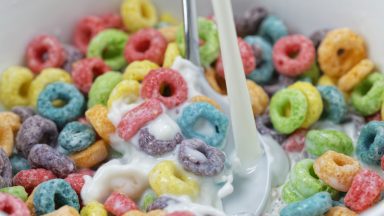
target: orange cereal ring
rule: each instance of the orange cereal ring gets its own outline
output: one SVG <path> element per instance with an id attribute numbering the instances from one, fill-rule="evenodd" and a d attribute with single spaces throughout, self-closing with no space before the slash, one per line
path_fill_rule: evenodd
<path id="1" fill-rule="evenodd" d="M 54 211 L 50 213 L 43 215 L 44 216 L 80 216 L 79 212 L 74 208 L 70 206 L 66 205 L 64 206 L 63 206 L 57 210 Z"/>
<path id="2" fill-rule="evenodd" d="M 339 79 L 338 84 L 338 88 L 345 92 L 349 92 L 350 91 L 362 81 L 365 77 L 371 73 L 374 68 L 374 64 L 371 60 L 367 59 L 363 59 L 365 60 L 362 60 L 344 75 Z"/>
<path id="3" fill-rule="evenodd" d="M 97 133 L 102 139 L 108 143 L 109 143 L 109 135 L 115 132 L 115 127 L 112 123 L 108 118 L 108 109 L 104 106 L 99 104 L 94 106 L 86 111 L 85 115 L 87 120 L 93 127 Z"/>
<path id="4" fill-rule="evenodd" d="M 14 134 L 11 127 L 5 123 L 1 121 L 0 126 L 0 148 L 2 148 L 9 157 L 11 155 L 13 151 L 14 141 Z"/>
<path id="5" fill-rule="evenodd" d="M 266 109 L 269 103 L 269 98 L 267 94 L 263 89 L 263 88 L 258 85 L 254 82 L 250 80 L 246 80 L 246 82 L 250 96 L 251 100 L 252 108 L 254 116 L 257 116 L 263 114 Z"/>
<path id="6" fill-rule="evenodd" d="M 155 210 L 145 213 L 138 210 L 131 210 L 133 211 L 129 211 L 123 215 L 121 216 L 163 216 L 167 215 L 165 211 L 161 210 Z"/>
<path id="7" fill-rule="evenodd" d="M 0 115 L 0 121 L 11 128 L 13 132 L 15 132 L 16 133 L 19 129 L 21 125 L 21 120 L 19 116 L 12 112 L 1 112 Z"/>
<path id="8" fill-rule="evenodd" d="M 157 30 L 164 36 L 164 37 L 168 43 L 175 42 L 176 40 L 177 30 L 178 32 L 179 27 L 177 26 L 166 26 L 168 27 L 163 27 Z"/>
<path id="9" fill-rule="evenodd" d="M 332 151 L 328 151 L 318 158 L 316 160 L 313 167 L 316 175 L 328 185 L 337 190 L 343 192 L 347 192 L 351 186 L 353 179 L 360 169 L 360 163 L 355 159 L 346 155 Z"/>
<path id="10" fill-rule="evenodd" d="M 358 216 L 358 214 L 349 209 L 345 207 L 339 206 L 335 206 L 337 207 L 333 207 L 330 209 L 328 211 L 325 215 L 326 216 Z"/>
<path id="11" fill-rule="evenodd" d="M 365 44 L 364 39 L 360 36 L 351 30 L 347 28 L 342 28 L 340 29 L 336 29 L 328 32 L 320 45 L 318 49 L 318 61 L 321 68 L 324 73 L 329 76 L 337 78 L 342 76 L 353 67 L 363 59 L 367 56 Z"/>
<path id="12" fill-rule="evenodd" d="M 221 106 L 214 100 L 206 96 L 200 95 L 196 96 L 195 96 L 191 98 L 191 101 L 195 103 L 198 102 L 204 102 L 208 103 L 212 105 L 217 109 L 221 111 L 222 111 Z"/>
<path id="13" fill-rule="evenodd" d="M 99 140 L 94 143 L 86 149 L 76 153 L 72 154 L 70 157 L 75 163 L 78 168 L 89 168 L 93 167 L 103 161 L 107 158 L 108 154 L 107 144 L 102 140 Z"/>
<path id="14" fill-rule="evenodd" d="M 213 68 L 206 68 L 205 72 L 205 76 L 208 82 L 212 88 L 213 89 L 217 92 L 223 95 L 225 95 L 227 94 L 225 81 L 224 78 L 223 78 L 218 75 L 217 74 Z"/>

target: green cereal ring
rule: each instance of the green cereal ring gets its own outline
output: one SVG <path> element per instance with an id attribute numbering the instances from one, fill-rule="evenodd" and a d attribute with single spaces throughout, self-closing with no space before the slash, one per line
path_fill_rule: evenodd
<path id="1" fill-rule="evenodd" d="M 287 134 L 291 133 L 297 129 L 302 125 L 305 120 L 307 112 L 308 106 L 307 100 L 303 93 L 299 90 L 295 89 L 284 89 L 279 91 L 272 97 L 270 105 L 270 115 L 272 123 L 275 129 L 280 133 Z"/>
<path id="2" fill-rule="evenodd" d="M 326 151 L 331 150 L 348 155 L 352 154 L 354 149 L 353 145 L 352 140 L 348 135 L 343 132 L 335 130 L 312 130 L 307 133 L 305 141 L 306 149 L 311 155 L 319 156 L 326 152 Z"/>
<path id="3" fill-rule="evenodd" d="M 365 116 L 371 115 L 379 111 L 384 100 L 384 76 L 379 73 L 373 73 L 364 80 L 354 89 L 352 93 L 351 100 L 353 107 L 361 114 Z"/>
<path id="4" fill-rule="evenodd" d="M 106 106 L 110 94 L 116 85 L 121 81 L 122 81 L 122 76 L 120 73 L 116 72 L 108 72 L 96 78 L 95 82 L 92 85 L 88 95 L 89 98 L 88 103 L 88 108 L 90 108 L 97 104 L 101 104 Z"/>
<path id="5" fill-rule="evenodd" d="M 157 197 L 156 193 L 152 190 L 146 190 L 142 195 L 139 201 L 139 206 L 142 211 L 146 211 L 149 206 L 157 199 Z"/>
<path id="6" fill-rule="evenodd" d="M 107 216 L 108 214 L 105 208 L 104 209 L 104 205 L 95 201 L 89 202 L 91 203 L 86 204 L 86 206 L 81 209 L 80 215 L 83 216 Z"/>
<path id="7" fill-rule="evenodd" d="M 317 65 L 317 63 L 314 63 L 311 67 L 311 68 L 306 71 L 301 75 L 299 76 L 298 80 L 313 83 L 311 84 L 316 85 L 320 77 L 320 71 Z"/>
<path id="8" fill-rule="evenodd" d="M 198 24 L 199 38 L 204 41 L 204 45 L 200 46 L 199 51 L 201 62 L 203 66 L 208 66 L 219 57 L 219 40 L 217 28 L 214 22 L 204 18 L 198 18 Z M 177 33 L 176 41 L 178 45 L 181 55 L 185 57 L 185 48 L 184 33 L 182 25 Z"/>
<path id="9" fill-rule="evenodd" d="M 22 200 L 22 201 L 26 201 L 28 197 L 28 193 L 26 192 L 24 187 L 20 186 L 15 186 L 11 187 L 1 188 L 0 191 L 2 193 L 6 193 L 16 197 Z"/>
<path id="10" fill-rule="evenodd" d="M 128 35 L 122 31 L 117 30 L 113 29 L 107 29 L 97 34 L 91 41 L 88 47 L 87 57 L 97 57 L 102 58 L 109 67 L 113 70 L 119 70 L 124 67 L 127 63 L 124 56 L 124 51 L 125 45 L 128 39 Z"/>

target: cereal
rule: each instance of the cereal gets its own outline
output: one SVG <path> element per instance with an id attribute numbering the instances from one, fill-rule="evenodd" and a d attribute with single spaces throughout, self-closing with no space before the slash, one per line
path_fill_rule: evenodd
<path id="1" fill-rule="evenodd" d="M 107 199 L 104 203 L 104 206 L 106 210 L 114 215 L 118 216 L 122 216 L 125 213 L 129 211 L 136 210 L 138 209 L 135 202 L 128 197 L 127 197 L 122 194 L 117 192 L 113 192 Z"/>
<path id="2" fill-rule="evenodd" d="M 296 34 L 296 35 L 285 36 L 281 38 L 277 41 L 273 47 L 273 59 L 274 65 L 276 69 L 279 73 L 287 76 L 294 77 L 302 74 L 306 71 L 311 68 L 311 67 L 315 61 L 315 49 L 311 41 L 307 38 L 305 36 Z"/>
<path id="3" fill-rule="evenodd" d="M 89 43 L 93 37 L 105 28 L 103 20 L 99 17 L 95 16 L 87 16 L 80 20 L 77 24 L 75 28 L 73 39 L 74 39 L 74 45 L 83 53 L 87 53 L 87 51 Z"/>
<path id="4" fill-rule="evenodd" d="M 83 177 L 89 174 L 81 173 L 71 173 L 73 174 L 69 174 L 65 179 L 65 181 L 66 181 L 70 184 L 72 188 L 79 196 L 80 197 L 81 190 L 84 185 L 85 181 Z"/>
<path id="5" fill-rule="evenodd" d="M 334 78 L 338 78 L 342 76 L 363 59 L 367 56 L 364 39 L 349 29 L 345 28 L 337 29 L 328 32 L 318 48 L 318 60 L 321 70 L 327 75 Z"/>
<path id="6" fill-rule="evenodd" d="M 289 134 L 302 126 L 306 118 L 307 114 L 307 110 L 309 106 L 306 97 L 302 91 L 292 88 L 288 89 L 284 89 L 279 91 L 271 97 L 270 108 L 270 117 L 274 128 L 279 132 L 285 134 Z M 289 111 L 288 112 L 287 107 L 290 107 Z"/>
<path id="7" fill-rule="evenodd" d="M 168 44 L 164 55 L 163 67 L 167 68 L 171 68 L 176 58 L 180 56 L 181 55 L 178 49 L 178 47 L 176 43 L 174 42 Z"/>
<path id="8" fill-rule="evenodd" d="M 175 42 L 176 40 L 177 32 L 179 28 L 179 26 L 165 26 L 167 27 L 162 27 L 157 30 L 163 35 L 163 36 L 169 44 Z"/>
<path id="9" fill-rule="evenodd" d="M 36 107 L 37 105 L 38 98 L 42 91 L 50 84 L 56 82 L 62 82 L 71 83 L 72 79 L 70 75 L 65 71 L 61 69 L 53 68 L 47 68 L 42 71 L 31 83 L 29 90 L 28 96 L 29 98 L 30 104 L 32 107 Z"/>
<path id="10" fill-rule="evenodd" d="M 274 70 L 272 58 L 272 46 L 266 40 L 261 37 L 257 36 L 248 36 L 243 40 L 252 46 L 254 52 L 256 63 L 255 71 L 254 69 L 250 74 L 247 75 L 247 79 L 248 78 L 254 81 L 259 84 L 264 84 L 268 83 L 272 79 L 274 72 Z"/>
<path id="11" fill-rule="evenodd" d="M 32 107 L 22 106 L 17 106 L 15 107 L 11 110 L 11 111 L 17 115 L 18 115 L 22 123 L 28 118 L 35 115 L 35 111 Z"/>
<path id="12" fill-rule="evenodd" d="M 280 213 L 280 216 L 299 216 L 297 215 L 304 216 L 304 215 L 319 216 L 324 215 L 332 206 L 332 200 L 330 194 L 326 192 L 320 192 L 302 201 L 290 204 L 282 209 Z"/>
<path id="13" fill-rule="evenodd" d="M 353 178 L 360 170 L 360 166 L 359 162 L 355 159 L 346 155 L 332 151 L 330 150 L 321 155 L 315 162 L 313 167 L 316 175 L 328 185 L 337 190 L 343 192 L 347 192 L 351 186 Z"/>
<path id="14" fill-rule="evenodd" d="M 56 140 L 58 136 L 58 131 L 55 123 L 48 119 L 42 117 L 37 115 L 30 117 L 24 121 L 17 135 L 16 140 L 16 149 L 22 152 L 25 157 L 27 157 L 31 148 L 38 143 L 44 143 L 53 146 L 56 144 Z"/>
<path id="15" fill-rule="evenodd" d="M 140 130 L 138 143 L 140 150 L 141 150 L 150 155 L 155 156 L 163 155 L 164 154 L 172 151 L 176 146 L 176 145 L 180 144 L 183 139 L 183 137 L 180 133 L 176 133 L 176 134 L 172 140 L 164 140 L 156 139 L 156 137 L 150 133 L 148 128 L 144 128 Z"/>
<path id="16" fill-rule="evenodd" d="M 152 62 L 148 60 L 145 60 L 141 61 L 135 61 L 130 63 L 125 70 L 123 74 L 123 79 L 126 80 L 135 80 L 141 82 L 144 78 L 151 70 L 158 69 L 159 67 L 157 64 Z"/>
<path id="17" fill-rule="evenodd" d="M 67 58 L 66 59 L 62 66 L 63 69 L 68 72 L 72 72 L 73 68 L 73 64 L 78 61 L 84 58 L 84 56 L 82 52 L 80 50 L 73 46 L 69 45 L 65 45 L 63 46 L 66 53 Z"/>
<path id="18" fill-rule="evenodd" d="M 64 62 L 66 58 L 66 54 L 64 49 L 60 42 L 56 37 L 47 35 L 41 35 L 32 39 L 29 43 L 27 47 L 26 56 L 27 65 L 33 72 L 37 74 L 41 71 L 46 68 L 55 67 L 60 67 Z"/>
<path id="19" fill-rule="evenodd" d="M 73 160 L 77 167 L 82 168 L 90 168 L 95 166 L 99 164 L 107 158 L 108 154 L 108 150 L 107 145 L 103 140 L 99 140 L 94 143 L 87 148 L 79 152 L 70 155 L 70 158 Z"/>
<path id="20" fill-rule="evenodd" d="M 124 214 L 123 216 L 169 216 L 169 214 L 165 214 L 167 213 L 161 210 L 156 210 L 145 213 L 141 212 L 137 210 L 132 210 L 134 211 L 130 211 Z"/>
<path id="21" fill-rule="evenodd" d="M 258 7 L 253 7 L 245 11 L 244 15 L 245 23 L 245 29 L 241 32 L 244 32 L 243 36 L 248 35 L 252 35 L 256 33 L 259 27 L 263 20 L 267 17 L 268 13 L 266 9 L 262 7 L 256 6 Z"/>
<path id="22" fill-rule="evenodd" d="M 260 134 L 265 135 L 269 135 L 279 143 L 281 143 L 287 138 L 286 135 L 282 134 L 281 134 L 274 129 L 270 118 L 269 111 L 268 109 L 263 115 L 259 116 L 257 116 L 255 121 L 256 123 L 256 127 Z"/>
<path id="23" fill-rule="evenodd" d="M 76 167 L 73 161 L 68 157 L 58 152 L 53 148 L 45 144 L 37 144 L 32 147 L 28 156 L 28 160 L 32 167 L 39 167 L 47 169 L 52 171 L 56 175 L 61 178 L 65 178 L 69 174 L 75 171 Z"/>
<path id="24" fill-rule="evenodd" d="M 368 164 L 376 165 L 380 165 L 382 156 L 384 155 L 384 153 L 382 150 L 384 147 L 384 121 L 372 121 L 364 125 L 362 129 L 359 136 L 357 141 L 356 154 L 361 161 Z"/>
<path id="25" fill-rule="evenodd" d="M 112 28 L 124 30 L 124 26 L 121 15 L 116 14 L 106 14 L 101 16 L 104 22 L 105 28 Z"/>
<path id="26" fill-rule="evenodd" d="M 11 155 L 13 151 L 14 141 L 14 132 L 13 132 L 11 127 L 5 123 L 0 123 L 0 149 L 4 150 L 4 151 L 8 157 L 9 156 Z"/>
<path id="27" fill-rule="evenodd" d="M 348 135 L 341 131 L 324 129 L 325 130 L 311 130 L 306 134 L 305 144 L 307 152 L 315 156 L 319 156 L 323 155 L 326 151 L 331 150 L 340 153 L 348 155 L 352 155 L 354 149 L 352 139 Z"/>
<path id="28" fill-rule="evenodd" d="M 329 120 L 337 124 L 341 122 L 346 116 L 348 111 L 347 105 L 344 98 L 342 94 L 336 87 L 332 86 L 318 86 L 317 88 L 321 95 L 323 101 L 324 107 L 323 113 L 322 114 L 322 118 Z"/>
<path id="29" fill-rule="evenodd" d="M 13 66 L 8 68 L 1 73 L 0 82 L 0 101 L 6 108 L 10 108 L 16 106 L 24 106 L 29 104 L 28 93 L 30 84 L 33 79 L 33 73 L 27 68 L 17 66 Z"/>
<path id="30" fill-rule="evenodd" d="M 111 71 L 110 70 L 109 66 L 104 63 L 100 58 L 87 58 L 78 61 L 73 65 L 73 69 L 71 73 L 73 78 L 74 84 L 80 91 L 86 94 L 88 93 L 92 85 L 92 84 L 96 77 L 101 75 L 109 71 Z"/>
<path id="31" fill-rule="evenodd" d="M 303 74 L 298 77 L 298 78 L 300 81 L 304 81 L 312 83 L 314 85 L 316 85 L 320 77 L 320 71 L 316 63 L 315 63 L 309 68 L 311 69 L 306 70 Z"/>
<path id="32" fill-rule="evenodd" d="M 337 78 L 333 78 L 327 75 L 323 74 L 319 79 L 317 84 L 319 85 L 317 86 L 336 86 L 337 84 L 337 80 L 338 82 Z"/>
<path id="33" fill-rule="evenodd" d="M 139 206 L 141 210 L 146 211 L 147 211 L 148 207 L 154 203 L 154 202 L 157 198 L 157 196 L 155 192 L 149 189 L 150 190 L 145 191 L 142 195 L 139 201 Z"/>
<path id="34" fill-rule="evenodd" d="M 356 213 L 352 211 L 347 208 L 339 206 L 335 207 L 333 207 L 330 209 L 329 210 L 325 215 L 326 216 L 358 216 L 358 214 L 356 214 Z"/>
<path id="35" fill-rule="evenodd" d="M 1 112 L 0 115 L 1 124 L 2 124 L 8 127 L 14 132 L 16 133 L 19 129 L 21 125 L 21 120 L 19 116 L 12 112 Z"/>
<path id="36" fill-rule="evenodd" d="M 72 207 L 79 211 L 80 207 L 79 201 L 76 193 L 71 187 L 69 183 L 62 179 L 54 179 L 41 183 L 35 192 L 33 198 L 33 202 L 35 209 L 36 214 L 39 215 L 45 214 L 53 212 L 57 208 L 67 205 Z"/>
<path id="37" fill-rule="evenodd" d="M 82 216 L 108 216 L 108 214 L 104 207 L 104 205 L 95 201 L 89 203 L 82 208 L 80 214 Z"/>
<path id="38" fill-rule="evenodd" d="M 89 146 L 96 141 L 96 134 L 93 130 L 91 126 L 74 121 L 67 124 L 65 126 L 61 131 L 58 137 L 58 144 L 59 146 L 58 151 L 65 154 L 68 154 L 80 151 L 87 148 Z"/>
<path id="39" fill-rule="evenodd" d="M 328 29 L 322 29 L 318 30 L 314 32 L 310 35 L 310 38 L 312 42 L 316 49 L 317 49 L 325 37 L 326 35 L 330 30 Z"/>
<path id="40" fill-rule="evenodd" d="M 85 114 L 87 120 L 92 126 L 97 133 L 102 139 L 108 143 L 109 141 L 109 135 L 113 133 L 114 133 L 115 129 L 114 125 L 112 123 L 108 118 L 108 112 L 107 108 L 102 105 L 96 105 L 86 111 Z"/>
<path id="41" fill-rule="evenodd" d="M 4 212 L 7 214 L 5 215 L 16 216 L 23 216 L 30 215 L 30 213 L 26 205 L 23 201 L 11 195 L 3 193 L 0 193 L 0 212 Z"/>
<path id="42" fill-rule="evenodd" d="M 0 188 L 9 187 L 12 185 L 12 167 L 9 159 L 4 151 L 0 147 Z"/>
<path id="43" fill-rule="evenodd" d="M 263 86 L 265 90 L 269 95 L 273 95 L 274 94 L 278 91 L 294 83 L 296 81 L 293 78 L 282 75 L 278 75 L 277 81 L 275 78 L 271 84 Z"/>
<path id="44" fill-rule="evenodd" d="M 252 81 L 250 80 L 246 80 L 246 82 L 250 96 L 252 108 L 254 116 L 256 116 L 260 115 L 265 112 L 269 102 L 269 98 L 267 94 L 263 89 L 263 88 L 258 85 Z"/>
<path id="45" fill-rule="evenodd" d="M 199 186 L 197 182 L 189 176 L 181 169 L 177 167 L 175 163 L 171 161 L 167 160 L 160 162 L 150 171 L 149 176 L 149 183 L 151 187 L 156 193 L 158 195 L 166 194 L 175 195 L 188 195 L 194 197 L 199 193 Z"/>
<path id="46" fill-rule="evenodd" d="M 225 143 L 222 141 L 225 139 L 228 127 L 228 119 L 223 113 L 218 110 L 213 106 L 207 103 L 192 103 L 184 108 L 181 114 L 177 120 L 177 122 L 183 134 L 187 138 L 195 138 L 199 139 L 203 141 L 207 144 L 211 146 L 219 148 L 223 148 Z M 194 129 L 195 124 L 196 125 L 198 120 L 203 120 L 209 122 L 210 126 L 215 129 L 210 131 L 210 134 L 204 134 Z"/>
<path id="47" fill-rule="evenodd" d="M 170 197 L 166 195 L 162 195 L 157 198 L 156 199 L 152 204 L 148 206 L 147 211 L 151 211 L 159 209 L 165 209 L 169 204 L 178 203 L 178 201 L 177 200 Z"/>
<path id="48" fill-rule="evenodd" d="M 368 170 L 361 170 L 354 178 L 352 184 L 346 195 L 344 200 L 345 204 L 349 208 L 354 211 L 359 212 L 363 211 L 370 207 L 380 200 L 380 194 L 382 190 L 384 182 L 380 176 L 376 172 Z"/>
<path id="49" fill-rule="evenodd" d="M 154 26 L 157 21 L 157 13 L 155 7 L 150 0 L 124 0 L 121 6 L 120 11 L 125 28 L 129 31 L 134 32 L 140 29 Z"/>
<path id="50" fill-rule="evenodd" d="M 374 63 L 368 59 L 363 59 L 338 80 L 338 87 L 343 91 L 348 92 L 350 91 L 362 81 L 366 77 L 371 73 L 374 68 Z"/>
<path id="51" fill-rule="evenodd" d="M 209 67 L 208 66 L 205 70 L 205 77 L 207 81 L 213 90 L 222 95 L 226 95 L 227 94 L 226 87 L 225 79 L 217 74 L 215 70 L 213 68 Z"/>
<path id="52" fill-rule="evenodd" d="M 283 149 L 289 152 L 300 152 L 304 149 L 305 145 L 307 130 L 303 129 L 299 129 L 292 134 L 284 141 L 282 145 Z"/>
<path id="53" fill-rule="evenodd" d="M 353 90 L 351 98 L 352 105 L 355 109 L 357 111 L 364 116 L 371 115 L 379 111 L 384 100 L 384 76 L 379 73 L 373 73 L 364 80 Z"/>
<path id="54" fill-rule="evenodd" d="M 85 104 L 85 99 L 83 95 L 73 85 L 61 82 L 55 82 L 57 83 L 50 84 L 45 88 L 39 96 L 37 104 L 37 109 L 39 114 L 44 117 L 49 119 L 55 122 L 60 129 L 68 122 L 73 121 L 77 119 L 82 115 Z M 52 102 L 56 100 L 60 100 L 65 103 L 61 106 L 55 106 Z"/>
<path id="55" fill-rule="evenodd" d="M 80 213 L 79 215 L 78 210 L 70 206 L 66 205 L 59 208 L 59 209 L 50 213 L 43 215 L 46 216 L 65 216 L 63 215 L 68 216 L 80 216 Z"/>
<path id="56" fill-rule="evenodd" d="M 107 105 L 107 102 L 112 91 L 117 84 L 122 81 L 122 76 L 120 73 L 116 72 L 108 72 L 96 78 L 89 92 L 88 109 L 98 104 L 105 105 Z"/>
<path id="57" fill-rule="evenodd" d="M 29 164 L 27 159 L 26 159 L 20 154 L 11 154 L 13 155 L 9 158 L 12 166 L 12 174 L 13 176 L 17 174 L 19 172 L 23 170 L 27 170 L 31 168 Z"/>
<path id="58" fill-rule="evenodd" d="M 162 68 L 150 71 L 148 75 L 144 79 L 142 83 L 141 96 L 145 99 L 149 98 L 158 100 L 164 104 L 168 108 L 172 108 L 177 106 L 181 104 L 188 99 L 188 88 L 187 83 L 179 72 L 171 69 Z"/>
<path id="59" fill-rule="evenodd" d="M 43 182 L 51 179 L 55 179 L 57 177 L 51 171 L 44 169 L 38 168 L 40 169 L 33 169 L 23 170 L 17 173 L 13 178 L 13 185 L 19 185 L 25 188 L 25 190 L 29 193 L 31 193 L 37 186 Z"/>
<path id="60" fill-rule="evenodd" d="M 110 94 L 107 104 L 109 109 L 110 109 L 115 101 L 118 101 L 122 99 L 126 104 L 130 104 L 138 100 L 140 92 L 140 84 L 138 81 L 134 80 L 124 80 L 122 81 L 116 85 Z"/>
<path id="61" fill-rule="evenodd" d="M 288 32 L 287 28 L 283 22 L 278 18 L 274 16 L 270 15 L 269 14 L 262 22 L 259 28 L 258 33 L 260 36 L 267 40 L 270 44 L 274 44 L 277 41 L 282 37 L 288 34 Z"/>
<path id="62" fill-rule="evenodd" d="M 168 216 L 195 216 L 195 214 L 189 211 L 175 211 L 173 212 L 166 215 Z"/>
<path id="63" fill-rule="evenodd" d="M 166 50 L 167 46 L 167 42 L 161 33 L 154 29 L 149 28 L 147 29 L 143 29 L 130 36 L 130 37 L 125 47 L 124 53 L 125 59 L 129 62 L 147 60 L 151 61 L 159 65 L 163 63 L 164 58 L 164 54 Z"/>
<path id="64" fill-rule="evenodd" d="M 212 147 L 197 139 L 190 139 L 188 140 L 183 140 L 180 145 L 178 153 L 178 160 L 182 165 L 184 169 L 197 175 L 202 176 L 214 176 L 221 172 L 224 169 L 225 155 L 224 153 L 216 148 Z"/>
<path id="65" fill-rule="evenodd" d="M 126 43 L 128 39 L 128 35 L 124 32 L 119 30 L 113 29 L 106 29 L 97 34 L 90 42 L 88 47 L 87 54 L 87 58 L 93 57 L 97 57 L 103 59 L 106 64 L 113 70 L 118 70 L 124 67 L 127 63 L 124 57 L 124 48 Z"/>
<path id="66" fill-rule="evenodd" d="M 216 108 L 217 109 L 221 111 L 222 109 L 220 105 L 214 100 L 206 96 L 202 95 L 198 95 L 193 97 L 189 100 L 192 102 L 196 103 L 201 102 L 205 102 L 210 104 Z"/>
<path id="67" fill-rule="evenodd" d="M 0 193 L 6 193 L 11 195 L 15 197 L 21 199 L 19 200 L 26 201 L 28 196 L 28 195 L 24 188 L 25 187 L 19 186 L 14 186 L 12 187 L 1 188 L 0 190 Z"/>

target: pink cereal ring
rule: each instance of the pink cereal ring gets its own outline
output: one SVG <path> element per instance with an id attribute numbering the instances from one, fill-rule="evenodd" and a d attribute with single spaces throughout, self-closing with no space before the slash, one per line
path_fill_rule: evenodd
<path id="1" fill-rule="evenodd" d="M 47 35 L 41 35 L 36 37 L 28 44 L 27 49 L 26 58 L 27 56 L 27 64 L 30 69 L 35 73 L 40 73 L 40 71 L 46 68 L 53 67 L 59 67 L 65 62 L 66 58 L 66 53 L 63 47 L 60 42 L 56 37 Z"/>
<path id="2" fill-rule="evenodd" d="M 238 44 L 242 60 L 245 74 L 247 75 L 251 73 L 255 69 L 256 65 L 256 61 L 253 49 L 251 46 L 242 39 L 240 38 L 238 38 Z M 222 77 L 224 77 L 224 71 L 222 59 L 221 55 L 220 55 L 216 63 L 216 73 Z"/>
<path id="3" fill-rule="evenodd" d="M 84 93 L 88 93 L 92 85 L 92 84 L 96 77 L 110 71 L 110 68 L 104 63 L 102 59 L 98 58 L 88 58 L 80 60 L 73 65 L 72 73 L 72 77 L 75 85 L 78 89 Z"/>
<path id="4" fill-rule="evenodd" d="M 167 42 L 163 35 L 157 30 L 150 28 L 146 28 L 148 29 L 143 29 L 132 35 L 129 39 L 127 43 L 125 48 L 124 55 L 127 61 L 130 62 L 136 61 L 149 60 L 159 65 L 163 63 L 164 56 L 167 46 Z"/>
<path id="5" fill-rule="evenodd" d="M 358 212 L 364 211 L 379 201 L 381 192 L 384 185 L 384 182 L 380 176 L 376 172 L 368 170 L 362 170 L 353 178 L 352 184 L 345 197 L 344 201 L 346 206 L 352 210 Z"/>
<path id="6" fill-rule="evenodd" d="M 94 36 L 105 28 L 105 22 L 102 18 L 95 16 L 88 16 L 86 17 L 85 17 L 79 21 L 75 28 L 74 37 L 74 43 L 77 48 L 82 52 L 85 53 L 87 52 L 87 48 L 90 41 Z"/>
<path id="7" fill-rule="evenodd" d="M 179 105 L 188 99 L 188 87 L 186 82 L 182 76 L 178 72 L 171 69 L 163 68 L 151 70 L 145 77 L 142 83 L 141 94 L 143 98 L 153 98 L 157 99 L 163 103 L 167 108 L 172 108 Z"/>
<path id="8" fill-rule="evenodd" d="M 124 29 L 124 27 L 122 19 L 120 15 L 114 14 L 108 14 L 101 16 L 101 18 L 104 22 L 104 24 L 105 28 L 109 28 Z"/>
<path id="9" fill-rule="evenodd" d="M 307 131 L 308 130 L 303 129 L 299 129 L 288 137 L 283 143 L 282 145 L 284 150 L 285 150 L 288 152 L 301 152 L 303 149 L 305 145 L 305 139 Z"/>
<path id="10" fill-rule="evenodd" d="M 113 192 L 107 199 L 104 204 L 105 209 L 109 212 L 113 214 L 113 215 L 120 216 L 129 211 L 136 210 L 138 209 L 136 203 L 129 198 L 117 192 Z"/>
<path id="11" fill-rule="evenodd" d="M 283 37 L 276 42 L 273 48 L 273 61 L 276 69 L 279 73 L 290 77 L 294 77 L 299 75 L 303 73 L 311 67 L 315 60 L 315 49 L 313 44 L 311 40 L 306 37 L 302 35 L 291 35 Z"/>
<path id="12" fill-rule="evenodd" d="M 35 169 L 23 170 L 17 173 L 13 178 L 13 185 L 16 186 L 18 185 L 23 186 L 28 193 L 31 193 L 35 187 L 39 185 L 40 183 L 53 179 L 58 178 L 50 171 L 45 169 L 39 168 L 40 169 Z"/>
<path id="13" fill-rule="evenodd" d="M 118 135 L 126 141 L 132 138 L 138 131 L 138 130 L 148 122 L 154 119 L 158 116 L 163 112 L 160 101 L 153 99 L 149 99 L 138 106 L 129 111 L 124 115 L 117 128 Z"/>
<path id="14" fill-rule="evenodd" d="M 78 173 L 71 173 L 73 174 L 69 174 L 65 179 L 71 186 L 74 191 L 75 191 L 79 196 L 82 188 L 83 188 L 85 181 L 83 177 L 88 174 Z"/>
<path id="15" fill-rule="evenodd" d="M 0 211 L 4 212 L 9 216 L 25 216 L 30 215 L 30 211 L 29 210 L 25 203 L 21 200 L 15 197 L 8 194 L 2 193 L 0 193 Z"/>

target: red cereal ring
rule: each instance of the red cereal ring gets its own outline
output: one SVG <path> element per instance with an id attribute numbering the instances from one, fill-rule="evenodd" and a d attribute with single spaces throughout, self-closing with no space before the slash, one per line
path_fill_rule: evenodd
<path id="1" fill-rule="evenodd" d="M 149 60 L 159 65 L 162 65 L 165 51 L 167 46 L 167 42 L 163 35 L 157 30 L 150 28 L 146 28 L 148 29 L 143 29 L 132 35 L 129 39 L 127 43 L 125 48 L 124 55 L 127 61 L 130 62 L 136 61 Z"/>
<path id="2" fill-rule="evenodd" d="M 141 94 L 143 98 L 152 98 L 157 99 L 163 103 L 167 108 L 172 108 L 179 105 L 188 99 L 188 87 L 186 82 L 182 76 L 177 72 L 171 69 L 163 68 L 151 70 L 145 77 L 142 83 Z"/>
<path id="3" fill-rule="evenodd" d="M 83 177 L 89 174 L 81 173 L 71 173 L 73 174 L 69 174 L 65 179 L 71 186 L 74 191 L 75 191 L 79 196 L 82 188 L 83 188 L 85 181 Z"/>
<path id="4" fill-rule="evenodd" d="M 245 74 L 247 75 L 251 73 L 255 69 L 256 65 L 256 61 L 253 49 L 250 45 L 240 38 L 238 38 L 238 44 L 244 69 Z M 222 77 L 224 77 L 224 69 L 222 60 L 222 56 L 220 55 L 216 63 L 216 64 L 215 68 L 217 73 Z"/>
<path id="5" fill-rule="evenodd" d="M 66 53 L 63 47 L 60 42 L 56 37 L 47 35 L 41 35 L 36 37 L 28 44 L 26 56 L 27 60 L 27 64 L 30 69 L 35 73 L 40 73 L 40 71 L 46 68 L 53 67 L 59 67 L 65 62 L 66 58 Z"/>
<path id="6" fill-rule="evenodd" d="M 276 70 L 281 74 L 292 77 L 298 76 L 308 70 L 315 61 L 315 49 L 313 44 L 311 40 L 306 37 L 302 35 L 291 35 L 283 37 L 276 42 L 273 48 L 273 60 Z"/>
<path id="7" fill-rule="evenodd" d="M 13 185 L 16 186 L 18 185 L 23 186 L 28 193 L 31 193 L 35 187 L 39 185 L 39 184 L 48 180 L 57 178 L 51 171 L 44 169 L 30 169 L 28 170 L 23 170 L 17 173 L 13 178 Z"/>
<path id="8" fill-rule="evenodd" d="M 124 195 L 117 192 L 113 192 L 106 200 L 104 203 L 104 206 L 106 210 L 114 215 L 119 216 L 121 216 L 127 212 L 135 210 L 139 209 L 138 208 L 135 202 L 128 197 L 124 196 Z"/>
<path id="9" fill-rule="evenodd" d="M 283 142 L 282 146 L 285 151 L 290 152 L 301 152 L 303 149 L 305 145 L 305 141 L 307 130 L 303 129 L 299 129 L 292 134 Z"/>
<path id="10" fill-rule="evenodd" d="M 87 58 L 77 61 L 73 66 L 72 75 L 73 81 L 75 85 L 78 89 L 84 93 L 88 93 L 91 87 L 93 82 L 97 76 L 101 75 L 111 70 L 109 66 L 105 64 L 103 60 L 99 58 Z"/>
<path id="11" fill-rule="evenodd" d="M 111 28 L 122 29 L 123 31 L 124 27 L 123 22 L 121 16 L 116 14 L 107 14 L 102 16 L 101 15 L 101 19 L 105 22 L 104 23 L 105 28 Z"/>
<path id="12" fill-rule="evenodd" d="M 87 16 L 80 20 L 77 24 L 75 28 L 74 37 L 74 43 L 77 48 L 82 52 L 85 53 L 87 52 L 87 48 L 90 41 L 94 36 L 105 28 L 105 22 L 102 18 L 95 16 Z"/>
<path id="13" fill-rule="evenodd" d="M 5 215 L 12 216 L 22 216 L 31 215 L 29 210 L 26 204 L 21 200 L 11 195 L 4 193 L 0 193 L 0 212 L 3 212 L 7 214 Z"/>

